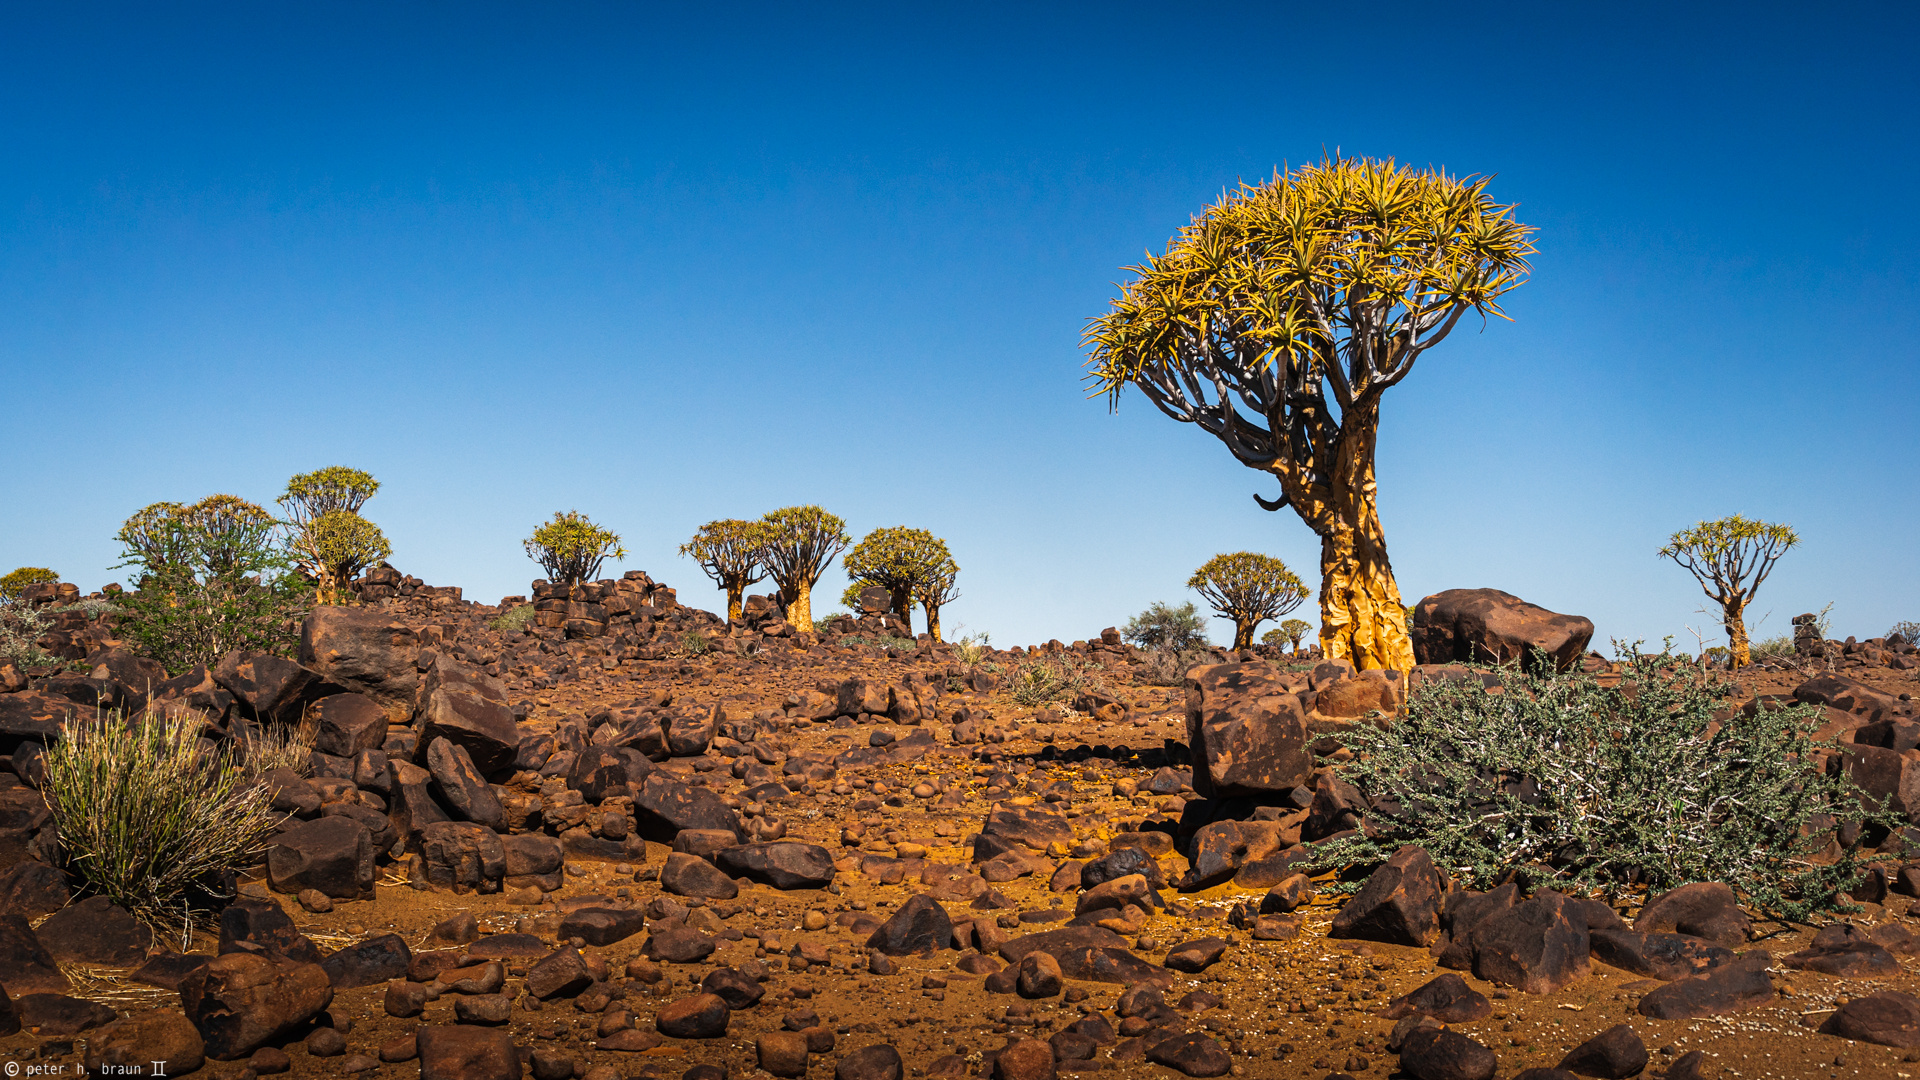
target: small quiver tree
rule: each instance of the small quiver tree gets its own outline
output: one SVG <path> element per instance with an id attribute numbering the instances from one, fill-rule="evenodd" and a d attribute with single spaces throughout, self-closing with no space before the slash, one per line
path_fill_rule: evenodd
<path id="1" fill-rule="evenodd" d="M 25 589 L 30 585 L 58 583 L 59 579 L 58 574 L 49 568 L 31 567 L 19 567 L 0 578 L 0 602 L 11 601 L 21 596 Z"/>
<path id="2" fill-rule="evenodd" d="M 959 566 L 950 556 L 944 555 L 922 577 L 915 587 L 914 596 L 926 612 L 927 634 L 932 642 L 941 642 L 940 613 L 942 607 L 959 598 L 956 587 Z"/>
<path id="3" fill-rule="evenodd" d="M 1720 606 L 1732 667 L 1736 670 L 1751 663 L 1750 645 L 1743 614 L 1778 559 L 1800 541 L 1791 526 L 1753 521 L 1738 514 L 1677 531 L 1657 554 L 1674 561 L 1694 576 L 1708 597 Z"/>
<path id="4" fill-rule="evenodd" d="M 1259 553 L 1240 552 L 1215 556 L 1196 571 L 1187 583 L 1215 609 L 1219 617 L 1231 620 L 1236 628 L 1231 649 L 1239 650 L 1251 648 L 1259 624 L 1288 614 L 1310 596 L 1310 592 L 1281 560 Z"/>
<path id="5" fill-rule="evenodd" d="M 1280 625 L 1278 630 L 1288 641 L 1293 652 L 1299 653 L 1301 642 L 1312 629 L 1311 623 L 1298 619 L 1286 619 Z"/>
<path id="6" fill-rule="evenodd" d="M 941 575 L 952 560 L 944 541 L 923 529 L 892 527 L 873 530 L 847 553 L 843 565 L 855 585 L 870 585 L 885 589 L 889 593 L 892 610 L 910 622 L 912 606 L 923 588 Z"/>
<path id="7" fill-rule="evenodd" d="M 1374 462 L 1381 396 L 1407 376 L 1419 356 L 1447 336 L 1466 312 L 1502 316 L 1497 299 L 1526 279 L 1532 232 L 1486 194 L 1489 179 L 1398 166 L 1391 160 L 1333 157 L 1229 194 L 1182 229 L 1161 257 L 1150 255 L 1105 314 L 1089 321 L 1090 383 L 1116 407 L 1123 388 L 1135 385 L 1164 413 L 1218 437 L 1242 465 L 1274 475 L 1282 491 L 1278 501 L 1254 497 L 1268 511 L 1290 506 L 1321 539 L 1321 639 L 1328 658 L 1348 658 L 1358 667 L 1409 670 L 1414 660 L 1402 599 L 1392 572 L 1377 504 Z"/>
<path id="8" fill-rule="evenodd" d="M 767 529 L 762 523 L 735 519 L 709 521 L 700 527 L 692 538 L 678 549 L 680 556 L 693 558 L 707 575 L 725 593 L 728 622 L 736 624 L 741 620 L 744 590 L 767 577 L 763 559 Z"/>
<path id="9" fill-rule="evenodd" d="M 316 601 L 321 604 L 339 604 L 348 583 L 366 568 L 390 556 L 391 546 L 379 528 L 360 516 L 359 511 L 381 486 L 369 472 L 343 466 L 333 466 L 290 477 L 286 491 L 277 501 L 288 515 L 291 534 L 289 545 L 301 573 L 316 583 Z"/>
<path id="10" fill-rule="evenodd" d="M 826 567 L 851 542 L 842 519 L 813 504 L 779 509 L 764 515 L 760 522 L 766 529 L 763 563 L 769 575 L 778 586 L 787 621 L 795 630 L 805 632 L 812 630 L 811 592 Z"/>
<path id="11" fill-rule="evenodd" d="M 529 557 L 540 565 L 547 579 L 557 585 L 569 588 L 597 576 L 607 558 L 620 559 L 626 554 L 620 543 L 620 537 L 609 529 L 595 524 L 577 510 L 554 514 L 553 519 L 537 528 L 523 544 Z"/>

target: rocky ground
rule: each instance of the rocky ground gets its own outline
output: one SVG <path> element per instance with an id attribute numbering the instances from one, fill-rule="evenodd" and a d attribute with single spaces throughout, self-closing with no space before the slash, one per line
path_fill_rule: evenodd
<path id="1" fill-rule="evenodd" d="M 52 680 L 1 669 L 0 720 L 13 771 L 1 773 L 0 975 L 19 1028 L 0 1039 L 0 1059 L 49 1075 L 192 1072 L 217 1076 L 617 1077 L 1166 1075 L 1508 1077 L 1565 1063 L 1581 1076 L 1920 1076 L 1920 1002 L 1881 993 L 1920 994 L 1912 897 L 1920 872 L 1889 868 L 1862 886 L 1860 912 L 1815 928 L 1756 923 L 1709 887 L 1620 904 L 1460 891 L 1410 848 L 1349 902 L 1291 870 L 1302 843 L 1348 827 L 1367 807 L 1347 805 L 1330 775 L 1341 727 L 1400 706 L 1406 682 L 1272 654 L 1235 656 L 1194 692 L 1196 714 L 1234 713 L 1205 695 L 1237 670 L 1286 688 L 1304 782 L 1263 801 L 1196 794 L 1186 689 L 1149 684 L 1151 664 L 1112 635 L 979 656 L 887 636 L 899 626 L 876 609 L 826 639 L 792 633 L 763 603 L 734 631 L 641 575 L 563 596 L 537 590 L 531 623 L 392 573 L 362 582 L 363 604 L 310 619 L 299 663 L 245 656 L 153 686 L 100 619 L 65 618 L 51 645 L 92 668 Z M 268 862 L 239 880 L 239 899 L 179 954 L 108 904 L 70 901 L 37 800 L 35 751 L 79 700 L 195 711 L 219 732 L 311 714 L 320 721 L 314 776 L 269 775 L 288 822 Z M 1889 793 L 1906 794 L 1915 670 L 1883 642 L 1804 655 L 1798 668 L 1745 673 L 1739 697 L 1814 699 L 1862 748 Z M 1007 683 L 1036 655 L 1079 675 L 1077 694 L 1037 708 L 1015 702 Z"/>

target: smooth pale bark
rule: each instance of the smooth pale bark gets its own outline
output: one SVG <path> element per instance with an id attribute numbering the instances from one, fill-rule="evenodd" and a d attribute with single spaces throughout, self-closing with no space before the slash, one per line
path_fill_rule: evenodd
<path id="1" fill-rule="evenodd" d="M 1347 659 L 1357 670 L 1382 669 L 1410 671 L 1414 664 L 1405 606 L 1394 578 L 1377 509 L 1374 456 L 1378 417 L 1377 408 L 1351 416 L 1342 429 L 1329 482 L 1321 555 L 1321 643 L 1327 659 Z"/>
<path id="2" fill-rule="evenodd" d="M 927 632 L 932 642 L 937 643 L 942 642 L 939 617 L 939 607 L 935 605 L 924 605 L 926 613 Z"/>

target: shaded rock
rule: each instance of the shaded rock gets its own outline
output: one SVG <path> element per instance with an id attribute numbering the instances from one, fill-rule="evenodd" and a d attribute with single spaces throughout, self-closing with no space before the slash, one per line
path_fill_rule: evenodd
<path id="1" fill-rule="evenodd" d="M 140 963 L 153 943 L 152 930 L 104 896 L 93 896 L 61 909 L 42 922 L 37 931 L 38 939 L 55 961 L 118 967 L 131 967 Z"/>
<path id="2" fill-rule="evenodd" d="M 511 774 L 522 736 L 500 681 L 467 664 L 441 654 L 423 676 L 420 687 L 416 722 L 419 732 L 415 763 L 426 764 L 425 755 L 436 739 L 443 739 L 466 750 L 474 767 L 487 781 L 503 781 Z"/>
<path id="3" fill-rule="evenodd" d="M 1560 670 L 1570 669 L 1584 653 L 1594 631 L 1592 622 L 1582 617 L 1558 614 L 1496 589 L 1454 589 L 1426 597 L 1416 605 L 1410 632 L 1417 664 L 1477 663 L 1496 664 L 1519 661 L 1530 667 L 1535 663 L 1535 654 L 1543 654 Z"/>
<path id="4" fill-rule="evenodd" d="M 1444 1024 L 1468 1023 L 1486 1018 L 1492 1014 L 1491 1002 L 1486 996 L 1474 990 L 1458 975 L 1446 974 L 1438 977 L 1408 993 L 1393 999 L 1378 1013 L 1386 1019 L 1398 1019 L 1418 1015 L 1428 1016 Z"/>
<path id="5" fill-rule="evenodd" d="M 1053 1047 L 1048 1043 L 1032 1038 L 1015 1039 L 993 1055 L 992 1076 L 997 1080 L 1053 1080 L 1056 1075 Z"/>
<path id="6" fill-rule="evenodd" d="M 1204 971 L 1219 960 L 1230 946 L 1230 942 L 1220 937 L 1207 937 L 1176 944 L 1170 949 L 1164 961 L 1164 967 L 1194 975 Z"/>
<path id="7" fill-rule="evenodd" d="M 11 1002 L 15 1028 L 22 1026 L 33 1029 L 42 1037 L 70 1035 L 109 1023 L 117 1019 L 119 1014 L 113 1008 L 94 1002 L 59 994 L 29 994 Z"/>
<path id="8" fill-rule="evenodd" d="M 462 1025 L 448 1026 L 431 1025 L 418 1028 L 414 1035 L 420 1070 L 420 1080 L 519 1080 L 523 1075 L 522 1062 L 508 1029 Z"/>
<path id="9" fill-rule="evenodd" d="M 702 991 L 720 997 L 733 1010 L 747 1009 L 757 1004 L 764 997 L 765 989 L 759 982 L 734 968 L 720 967 L 709 973 L 701 984 Z"/>
<path id="10" fill-rule="evenodd" d="M 805 1077 L 810 1053 L 804 1034 L 792 1031 L 769 1031 L 759 1035 L 756 1040 L 756 1054 L 759 1067 L 773 1076 L 785 1078 Z"/>
<path id="11" fill-rule="evenodd" d="M 290 660 L 268 654 L 246 654 L 232 652 L 224 656 L 211 672 L 216 683 L 233 695 L 244 716 L 264 723 L 291 724 L 299 722 L 305 706 L 323 682 L 322 675 Z"/>
<path id="12" fill-rule="evenodd" d="M 1619 1024 L 1595 1036 L 1570 1051 L 1559 1064 L 1560 1069 L 1580 1075 L 1611 1080 L 1621 1080 L 1638 1075 L 1649 1064 L 1649 1054 L 1643 1041 L 1630 1025 Z"/>
<path id="13" fill-rule="evenodd" d="M 1044 851 L 1052 842 L 1071 843 L 1073 838 L 1071 825 L 1064 816 L 1034 807 L 995 806 L 989 814 L 981 832 L 983 839 L 988 837 L 1036 851 Z M 975 855 L 976 862 L 1000 853 L 998 849 L 983 853 L 977 844 Z"/>
<path id="14" fill-rule="evenodd" d="M 1180 882 L 1181 889 L 1194 890 L 1207 888 L 1234 878 L 1242 866 L 1266 858 L 1282 848 L 1284 839 L 1282 826 L 1276 821 L 1228 821 L 1212 822 L 1202 827 L 1194 836 L 1190 856 L 1190 871 Z"/>
<path id="15" fill-rule="evenodd" d="M 1637 931 L 1663 931 L 1689 935 L 1729 949 L 1736 948 L 1746 942 L 1750 928 L 1750 919 L 1740 908 L 1731 888 L 1715 881 L 1684 885 L 1655 898 L 1644 906 L 1632 926 Z"/>
<path id="16" fill-rule="evenodd" d="M 1660 932 L 1643 933 L 1622 929 L 1594 931 L 1590 933 L 1590 950 L 1593 957 L 1618 968 L 1637 974 L 1668 981 L 1686 977 L 1734 959 L 1734 952 L 1690 936 Z"/>
<path id="17" fill-rule="evenodd" d="M 274 837 L 267 857 L 269 886 L 276 892 L 297 893 L 310 888 L 335 899 L 370 899 L 373 894 L 376 849 L 372 833 L 364 823 L 352 816 L 324 816 L 298 824 Z"/>
<path id="18" fill-rule="evenodd" d="M 842 1057 L 836 1065 L 835 1080 L 901 1080 L 904 1068 L 899 1052 L 891 1045 L 877 1044 L 856 1050 Z"/>
<path id="19" fill-rule="evenodd" d="M 13 865 L 0 874 L 0 914 L 16 914 L 31 919 L 59 910 L 68 902 L 70 891 L 65 875 L 58 869 L 38 861 L 25 861 Z"/>
<path id="20" fill-rule="evenodd" d="M 1297 693 L 1274 665 L 1264 662 L 1213 665 L 1191 669 L 1185 679 L 1188 743 L 1196 760 L 1192 781 L 1195 792 L 1204 797 L 1227 797 L 1288 791 L 1305 782 L 1313 768 L 1306 717 Z"/>
<path id="21" fill-rule="evenodd" d="M 1818 1029 L 1820 1033 L 1858 1041 L 1903 1048 L 1920 1046 L 1920 999 L 1898 991 L 1881 991 L 1851 1000 L 1837 1009 Z"/>
<path id="22" fill-rule="evenodd" d="M 678 781 L 664 774 L 664 769 L 647 773 L 634 796 L 634 812 L 639 835 L 647 840 L 668 844 L 684 829 L 724 830 L 740 838 L 743 834 L 739 816 L 714 792 Z"/>
<path id="23" fill-rule="evenodd" d="M 1202 1033 L 1192 1032 L 1153 1042 L 1147 1047 L 1146 1056 L 1148 1060 L 1194 1077 L 1216 1077 L 1226 1075 L 1232 1067 L 1231 1057 L 1214 1039 Z"/>
<path id="24" fill-rule="evenodd" d="M 1081 869 L 1079 885 L 1084 889 L 1091 889 L 1106 882 L 1137 874 L 1142 875 L 1153 889 L 1164 887 L 1160 866 L 1148 852 L 1136 847 L 1117 847 L 1106 856 L 1088 861 Z"/>
<path id="25" fill-rule="evenodd" d="M 499 891 L 505 868 L 505 850 L 500 838 L 493 830 L 475 823 L 443 821 L 430 823 L 418 830 L 418 849 L 425 865 L 425 876 L 430 885 L 462 892 L 471 891 L 490 893 Z"/>
<path id="26" fill-rule="evenodd" d="M 579 994 L 595 981 L 583 955 L 571 947 L 557 950 L 543 958 L 528 971 L 524 978 L 525 991 L 540 1000 Z"/>
<path id="27" fill-rule="evenodd" d="M 1315 894 L 1311 881 L 1305 874 L 1292 874 L 1270 888 L 1262 898 L 1259 907 L 1260 914 L 1286 914 L 1311 902 Z"/>
<path id="28" fill-rule="evenodd" d="M 1762 951 L 1743 955 L 1734 960 L 1696 975 L 1673 981 L 1646 994 L 1635 1007 L 1639 1013 L 1653 1019 L 1690 1019 L 1751 1009 L 1772 1002 L 1775 990 L 1766 971 L 1772 958 Z"/>
<path id="29" fill-rule="evenodd" d="M 314 702 L 307 716 L 315 725 L 314 750 L 343 758 L 353 758 L 364 752 L 380 750 L 388 735 L 389 719 L 385 709 L 371 697 L 356 692 L 329 696 Z"/>
<path id="30" fill-rule="evenodd" d="M 1791 968 L 1808 970 L 1839 977 L 1857 978 L 1890 976 L 1900 971 L 1900 964 L 1890 951 L 1875 941 L 1866 929 L 1849 924 L 1835 924 L 1821 929 L 1807 949 L 1781 957 L 1780 962 Z"/>
<path id="31" fill-rule="evenodd" d="M 1416 1080 L 1491 1080 L 1497 1071 L 1498 1061 L 1493 1051 L 1472 1038 L 1450 1030 L 1422 1028 L 1408 1034 L 1400 1049 L 1400 1063 L 1402 1070 Z"/>
<path id="32" fill-rule="evenodd" d="M 397 934 L 388 934 L 365 940 L 336 951 L 321 961 L 321 965 L 333 987 L 338 990 L 374 985 L 406 976 L 412 959 L 412 954 L 404 938 Z"/>
<path id="33" fill-rule="evenodd" d="M 669 924 L 655 929 L 644 946 L 643 953 L 648 959 L 673 963 L 695 963 L 711 955 L 716 947 L 712 935 L 681 925 Z"/>
<path id="34" fill-rule="evenodd" d="M 204 1040 L 191 1021 L 176 1008 L 162 1008 L 136 1014 L 101 1027 L 89 1036 L 84 1061 L 88 1074 L 95 1076 L 143 1076 L 154 1060 L 166 1061 L 169 1075 L 181 1075 L 193 1072 L 203 1065 L 206 1057 Z"/>
<path id="35" fill-rule="evenodd" d="M 428 744 L 425 764 L 433 778 L 432 789 L 443 805 L 459 818 L 482 825 L 496 832 L 506 832 L 506 814 L 497 794 L 480 773 L 466 748 L 440 736 Z"/>
<path id="36" fill-rule="evenodd" d="M 1422 849 L 1409 845 L 1400 849 L 1375 872 L 1335 917 L 1328 937 L 1358 939 L 1413 946 L 1430 945 L 1440 934 L 1440 913 L 1450 883 Z"/>
<path id="37" fill-rule="evenodd" d="M 640 932 L 645 926 L 644 914 L 639 909 L 612 907 L 586 907 L 575 909 L 564 916 L 561 922 L 558 936 L 563 939 L 580 938 L 589 946 L 601 947 L 622 941 Z"/>
<path id="38" fill-rule="evenodd" d="M 221 1061 L 248 1055 L 263 1044 L 295 1032 L 329 1005 L 334 991 L 320 964 L 279 962 L 257 954 L 238 952 L 219 956 L 189 975 L 180 988 L 183 1010 L 204 1039 L 207 1055 Z"/>
<path id="39" fill-rule="evenodd" d="M 209 957 L 201 955 L 170 953 L 154 953 L 128 974 L 128 980 L 177 992 L 186 977 L 209 961 Z"/>
<path id="40" fill-rule="evenodd" d="M 747 844 L 722 850 L 717 857 L 719 868 L 728 874 L 783 890 L 823 888 L 832 882 L 835 871 L 831 854 L 822 846 L 789 841 L 775 841 L 767 843 Z"/>
<path id="41" fill-rule="evenodd" d="M 241 896 L 222 910 L 217 951 L 221 954 L 249 951 L 244 945 L 258 946 L 270 959 L 319 964 L 321 956 L 313 942 L 300 932 L 278 902 L 273 899 Z"/>
<path id="42" fill-rule="evenodd" d="M 699 857 L 679 852 L 668 855 L 660 874 L 660 882 L 663 890 L 677 895 L 709 899 L 730 899 L 738 895 L 739 886 L 715 865 Z"/>
<path id="43" fill-rule="evenodd" d="M 953 947 L 953 924 L 945 909 L 937 902 L 922 894 L 910 898 L 869 937 L 865 947 L 889 956 L 930 953 Z"/>
<path id="44" fill-rule="evenodd" d="M 730 1015 L 730 1010 L 726 1002 L 716 994 L 702 993 L 676 1000 L 660 1010 L 656 1017 L 656 1026 L 660 1033 L 669 1037 L 687 1039 L 717 1038 L 727 1033 Z"/>
<path id="45" fill-rule="evenodd" d="M 1059 995 L 1064 988 L 1060 963 L 1050 954 L 1037 951 L 1027 954 L 1014 969 L 1015 987 L 1020 996 L 1027 998 L 1046 998 Z"/>
<path id="46" fill-rule="evenodd" d="M 1475 927 L 1472 937 L 1474 974 L 1483 979 L 1512 986 L 1530 994 L 1554 993 L 1589 974 L 1589 939 L 1584 914 L 1570 905 L 1566 896 L 1544 889 L 1529 900 L 1484 919 Z"/>
<path id="47" fill-rule="evenodd" d="M 1063 975 L 1073 980 L 1132 986 L 1150 985 L 1163 987 L 1172 985 L 1172 977 L 1163 969 L 1156 967 L 1124 947 L 1088 948 L 1061 948 L 1051 953 L 1059 962 Z"/>

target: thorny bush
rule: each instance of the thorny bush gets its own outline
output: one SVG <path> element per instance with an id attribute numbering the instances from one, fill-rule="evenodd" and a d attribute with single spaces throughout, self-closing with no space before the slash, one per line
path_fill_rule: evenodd
<path id="1" fill-rule="evenodd" d="M 1621 650 L 1624 666 L 1618 685 L 1604 686 L 1587 672 L 1529 674 L 1505 667 L 1501 686 L 1489 690 L 1477 678 L 1427 683 L 1412 694 L 1399 721 L 1384 731 L 1360 724 L 1347 737 L 1355 757 L 1340 770 L 1371 802 L 1371 835 L 1323 843 L 1315 861 L 1322 866 L 1364 866 L 1383 861 L 1401 845 L 1416 844 L 1471 887 L 1484 889 L 1511 874 L 1528 886 L 1614 894 L 1636 883 L 1657 891 L 1696 881 L 1724 881 L 1754 907 L 1773 917 L 1796 920 L 1845 903 L 1840 894 L 1860 877 L 1864 863 L 1854 845 L 1828 866 L 1814 860 L 1834 834 L 1802 823 L 1861 820 L 1865 837 L 1882 836 L 1898 823 L 1840 772 L 1827 773 L 1820 763 L 1838 744 L 1813 738 L 1821 711 L 1803 704 L 1714 720 L 1731 688 L 1685 657 L 1643 654 L 1634 646 Z"/>

